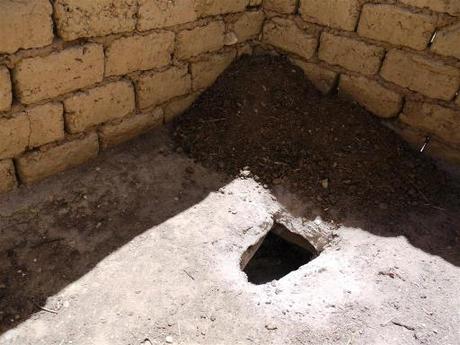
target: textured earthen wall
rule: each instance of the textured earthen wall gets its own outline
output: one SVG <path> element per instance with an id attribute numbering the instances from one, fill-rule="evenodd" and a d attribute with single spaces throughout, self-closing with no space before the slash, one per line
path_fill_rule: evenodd
<path id="1" fill-rule="evenodd" d="M 0 0 L 0 192 L 11 190 L 21 183 L 32 183 L 97 156 L 100 150 L 127 140 L 155 126 L 161 125 L 189 107 L 200 93 L 214 82 L 217 77 L 239 54 L 251 52 L 253 42 L 258 40 L 264 22 L 264 14 L 258 0 L 100 0 Z"/>
<path id="2" fill-rule="evenodd" d="M 325 94 L 338 89 L 339 94 L 352 98 L 384 121 L 417 147 L 421 147 L 427 135 L 433 138 L 427 152 L 433 156 L 460 164 L 460 0 L 265 0 L 263 6 L 266 14 L 262 42 L 284 54 L 288 54 L 293 62 L 303 69 L 307 77 Z"/>
<path id="3" fill-rule="evenodd" d="M 318 89 L 325 93 L 338 89 L 340 94 L 352 98 L 381 118 L 415 145 L 420 145 L 427 134 L 433 137 L 428 153 L 455 162 L 460 161 L 460 0 L 202 0 L 0 0 L 0 192 L 8 191 L 21 183 L 34 182 L 95 157 L 101 150 L 134 137 L 151 128 L 165 123 L 188 108 L 202 91 L 209 87 L 234 59 L 260 45 L 287 55 L 299 66 Z"/>

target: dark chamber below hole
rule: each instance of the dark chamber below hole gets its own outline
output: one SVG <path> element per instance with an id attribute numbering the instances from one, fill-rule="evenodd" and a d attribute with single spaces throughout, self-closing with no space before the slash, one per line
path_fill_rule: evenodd
<path id="1" fill-rule="evenodd" d="M 277 280 L 294 271 L 314 258 L 314 254 L 308 250 L 295 244 L 289 242 L 269 231 L 262 244 L 255 254 L 243 270 L 246 274 L 249 282 L 257 285 L 264 284 L 273 280 Z"/>

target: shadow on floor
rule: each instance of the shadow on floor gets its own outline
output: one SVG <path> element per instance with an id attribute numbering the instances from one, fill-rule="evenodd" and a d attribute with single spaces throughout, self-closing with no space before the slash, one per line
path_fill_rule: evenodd
<path id="1" fill-rule="evenodd" d="M 86 165 L 51 178 L 36 185 L 28 187 L 24 186 L 7 195 L 0 196 L 0 333 L 5 332 L 38 311 L 48 297 L 53 295 L 88 272 L 100 261 L 141 233 L 173 217 L 204 199 L 211 191 L 215 191 L 228 182 L 222 176 L 204 169 L 183 155 L 173 152 L 165 129 L 159 129 L 129 143 L 105 152 L 94 161 Z"/>

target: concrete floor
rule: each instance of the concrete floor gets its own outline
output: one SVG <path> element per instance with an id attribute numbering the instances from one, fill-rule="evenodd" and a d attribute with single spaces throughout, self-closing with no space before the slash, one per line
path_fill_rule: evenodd
<path id="1" fill-rule="evenodd" d="M 211 344 L 460 344 L 460 269 L 457 263 L 431 254 L 413 246 L 403 237 L 380 237 L 370 229 L 354 228 L 325 223 L 320 219 L 297 218 L 297 210 L 308 207 L 281 187 L 274 191 L 266 189 L 250 177 L 229 178 L 207 170 L 173 150 L 165 131 L 160 130 L 105 153 L 95 161 L 31 187 L 24 187 L 0 199 L 1 252 L 11 254 L 1 256 L 2 272 L 8 305 L 2 304 L 9 316 L 4 321 L 0 345 L 38 345 L 91 344 L 95 345 Z M 265 234 L 279 217 L 292 230 L 310 239 L 322 252 L 316 259 L 278 281 L 258 286 L 249 283 L 240 268 L 241 255 Z"/>

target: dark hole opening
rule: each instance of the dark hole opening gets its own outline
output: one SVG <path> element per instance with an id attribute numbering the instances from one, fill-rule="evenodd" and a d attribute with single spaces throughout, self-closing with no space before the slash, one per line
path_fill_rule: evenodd
<path id="1" fill-rule="evenodd" d="M 249 248 L 243 256 L 241 262 L 241 267 L 248 277 L 248 281 L 254 284 L 259 285 L 281 278 L 312 260 L 316 256 L 316 252 L 312 245 L 305 239 L 299 235 L 290 232 L 287 228 L 280 224 L 276 223 L 268 234 L 257 243 Z"/>

